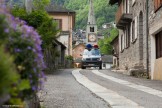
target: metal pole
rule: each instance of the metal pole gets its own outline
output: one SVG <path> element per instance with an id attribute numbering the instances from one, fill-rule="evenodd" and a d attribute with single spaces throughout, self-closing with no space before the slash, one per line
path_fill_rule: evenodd
<path id="1" fill-rule="evenodd" d="M 149 78 L 149 51 L 148 40 L 149 34 L 148 21 L 149 8 L 148 7 L 148 0 L 146 0 L 146 61 L 147 75 L 148 80 Z"/>

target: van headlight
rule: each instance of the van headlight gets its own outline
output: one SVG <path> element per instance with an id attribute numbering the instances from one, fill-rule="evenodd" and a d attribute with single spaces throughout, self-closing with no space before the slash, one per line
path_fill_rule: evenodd
<path id="1" fill-rule="evenodd" d="M 102 61 L 102 58 L 99 58 L 96 60 L 101 61 Z"/>
<path id="2" fill-rule="evenodd" d="M 82 58 L 82 61 L 85 61 L 86 59 L 87 58 Z"/>

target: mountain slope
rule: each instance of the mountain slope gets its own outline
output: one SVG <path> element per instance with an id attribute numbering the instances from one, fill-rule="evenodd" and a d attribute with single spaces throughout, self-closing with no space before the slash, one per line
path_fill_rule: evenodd
<path id="1" fill-rule="evenodd" d="M 101 27 L 103 23 L 107 23 L 113 21 L 114 21 L 116 9 L 117 9 L 116 6 L 112 6 L 108 5 L 109 0 L 94 0 L 95 17 L 96 17 L 97 24 L 99 28 Z M 76 28 L 83 28 L 85 29 L 86 27 L 88 14 L 89 6 L 89 0 L 65 0 L 64 5 L 66 8 L 76 11 L 77 15 L 76 16 Z"/>

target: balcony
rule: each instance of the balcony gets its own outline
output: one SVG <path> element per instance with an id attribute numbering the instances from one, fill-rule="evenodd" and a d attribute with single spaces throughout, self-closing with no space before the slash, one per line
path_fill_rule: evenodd
<path id="1" fill-rule="evenodd" d="M 115 19 L 117 28 L 122 29 L 124 29 L 126 25 L 130 23 L 132 20 L 132 14 L 128 13 L 127 14 L 124 10 L 124 6 L 122 2 L 121 2 L 120 6 L 118 8 Z"/>

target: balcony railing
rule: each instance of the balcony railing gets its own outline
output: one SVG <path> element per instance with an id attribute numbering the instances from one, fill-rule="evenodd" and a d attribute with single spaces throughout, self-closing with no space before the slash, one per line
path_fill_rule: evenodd
<path id="1" fill-rule="evenodd" d="M 123 13 L 123 4 L 122 2 L 118 8 L 115 19 L 116 23 L 116 25 L 119 21 Z"/>
<path id="2" fill-rule="evenodd" d="M 124 11 L 124 6 L 123 2 L 121 2 L 119 7 L 118 8 L 116 15 L 115 20 L 117 27 L 122 29 L 124 27 L 129 23 L 132 21 L 132 14 L 130 13 L 126 13 L 126 11 Z"/>

